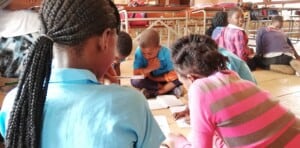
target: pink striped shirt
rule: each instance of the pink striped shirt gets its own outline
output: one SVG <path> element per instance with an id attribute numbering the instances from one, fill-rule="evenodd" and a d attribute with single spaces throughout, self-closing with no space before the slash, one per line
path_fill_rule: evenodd
<path id="1" fill-rule="evenodd" d="M 221 47 L 227 49 L 245 61 L 248 61 L 248 56 L 251 54 L 248 45 L 248 37 L 244 30 L 243 29 L 230 24 L 222 30 L 216 41 L 220 48 Z"/>
<path id="2" fill-rule="evenodd" d="M 236 73 L 231 71 L 226 71 L 222 72 L 219 72 L 209 77 L 196 80 L 189 88 L 189 102 L 192 132 L 191 130 L 191 146 L 197 148 L 208 148 L 213 146 L 213 136 L 218 134 L 218 139 L 221 139 L 222 143 L 224 144 L 229 147 L 246 148 L 279 147 L 293 148 L 300 147 L 300 123 L 295 117 L 295 116 L 283 108 L 276 102 L 271 100 L 271 96 L 266 92 L 260 89 L 254 84 L 251 82 L 240 79 Z M 222 147 L 221 143 L 217 147 Z"/>

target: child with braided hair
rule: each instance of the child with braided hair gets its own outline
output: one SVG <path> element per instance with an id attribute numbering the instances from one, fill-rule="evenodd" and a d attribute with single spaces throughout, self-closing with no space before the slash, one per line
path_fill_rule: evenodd
<path id="1" fill-rule="evenodd" d="M 171 49 L 174 66 L 180 80 L 188 90 L 191 124 L 191 141 L 188 141 L 184 136 L 180 135 L 171 134 L 163 145 L 173 148 L 186 148 L 190 147 L 199 148 L 213 148 L 213 137 L 216 136 L 216 147 L 243 147 L 247 148 L 254 147 L 279 147 L 294 148 L 300 146 L 300 121 L 292 114 L 282 107 L 277 102 L 270 100 L 270 94 L 260 89 L 253 83 L 242 79 L 233 71 L 227 70 L 226 65 L 227 58 L 218 52 L 216 44 L 212 39 L 207 36 L 193 34 L 179 39 L 175 42 Z"/>
<path id="2" fill-rule="evenodd" d="M 164 137 L 149 108 L 145 98 L 142 94 L 130 88 L 126 88 L 116 85 L 101 85 L 96 78 L 104 75 L 113 62 L 116 45 L 117 35 L 119 31 L 120 21 L 118 10 L 111 0 L 45 0 L 40 8 L 41 34 L 30 50 L 24 71 L 21 77 L 17 88 L 10 92 L 5 99 L 0 114 L 0 132 L 5 138 L 5 146 L 10 148 L 25 147 L 36 148 L 41 147 L 45 148 L 62 147 L 70 148 L 76 147 L 80 148 L 109 147 L 113 148 L 122 147 L 150 148 L 159 146 Z"/>

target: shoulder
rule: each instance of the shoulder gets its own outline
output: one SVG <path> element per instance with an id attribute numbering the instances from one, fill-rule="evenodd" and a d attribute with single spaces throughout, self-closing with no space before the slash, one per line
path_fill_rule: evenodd
<path id="1" fill-rule="evenodd" d="M 168 58 L 169 58 L 171 54 L 170 49 L 164 46 L 161 46 L 159 53 L 159 56 L 158 54 L 159 58 L 164 59 L 167 57 Z"/>
<path id="2" fill-rule="evenodd" d="M 170 53 L 170 49 L 164 46 L 161 46 L 160 50 L 161 51 L 159 52 Z"/>
<path id="3" fill-rule="evenodd" d="M 112 101 L 116 101 L 122 104 L 124 104 L 120 102 L 123 102 L 127 104 L 132 107 L 136 106 L 137 105 L 143 105 L 147 103 L 145 98 L 143 94 L 134 89 L 129 87 L 125 87 L 113 84 L 114 85 L 110 85 L 106 86 L 104 85 L 100 87 L 100 90 L 98 95 L 101 96 L 107 96 L 106 98 L 111 100 Z"/>
<path id="4" fill-rule="evenodd" d="M 268 28 L 269 27 L 260 27 L 257 31 L 258 33 L 262 33 L 267 32 Z"/>

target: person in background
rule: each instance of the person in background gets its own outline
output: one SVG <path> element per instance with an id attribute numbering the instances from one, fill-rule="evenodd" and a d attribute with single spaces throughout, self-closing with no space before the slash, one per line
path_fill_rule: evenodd
<path id="1" fill-rule="evenodd" d="M 300 57 L 293 45 L 282 29 L 283 25 L 283 17 L 281 16 L 276 16 L 272 17 L 272 23 L 271 25 L 266 27 L 262 27 L 257 31 L 256 40 L 256 54 L 258 61 L 260 64 L 262 68 L 271 70 L 287 74 L 295 74 L 295 71 L 299 73 L 300 73 Z"/>
<path id="2" fill-rule="evenodd" d="M 115 76 L 120 76 L 121 74 L 120 65 L 123 61 L 127 60 L 126 59 L 130 54 L 132 50 L 132 39 L 129 34 L 123 31 L 121 31 L 118 36 L 117 47 L 117 49 L 115 55 L 115 59 L 112 65 L 108 70 L 106 74 L 104 75 L 103 79 L 100 79 L 100 82 L 104 84 L 106 78 L 109 82 L 110 83 L 115 83 L 120 84 L 120 80 Z"/>
<path id="3" fill-rule="evenodd" d="M 139 46 L 136 50 L 135 54 L 134 67 L 134 75 L 144 75 L 146 79 L 135 80 L 131 80 L 132 86 L 141 90 L 147 98 L 153 98 L 157 96 L 157 95 L 170 94 L 170 93 L 180 97 L 182 93 L 182 88 L 180 87 L 181 83 L 178 79 L 173 67 L 173 63 L 172 63 L 169 49 L 165 47 L 160 45 L 159 41 L 160 39 L 159 34 L 155 30 L 151 29 L 146 29 L 141 35 L 139 42 Z"/>
<path id="4" fill-rule="evenodd" d="M 256 66 L 256 62 L 254 57 L 254 53 L 253 49 L 249 48 L 248 45 L 248 37 L 246 33 L 242 27 L 244 22 L 244 18 L 243 11 L 238 7 L 237 7 L 230 9 L 228 12 L 228 19 L 229 25 L 222 30 L 220 35 L 216 38 L 216 41 L 220 48 L 221 47 L 227 49 L 236 55 L 240 58 L 245 61 L 251 70 L 255 70 Z"/>
<path id="5" fill-rule="evenodd" d="M 191 120 L 191 138 L 189 142 L 184 136 L 177 134 L 171 134 L 163 144 L 171 148 L 186 148 L 190 147 L 201 148 L 213 148 L 213 137 L 216 136 L 216 147 L 279 147 L 294 148 L 300 146 L 300 121 L 295 116 L 279 105 L 279 103 L 272 100 L 269 93 L 260 89 L 253 83 L 242 79 L 234 72 L 227 69 L 226 64 L 228 59 L 218 52 L 216 43 L 210 38 L 206 36 L 193 34 L 179 39 L 174 43 L 171 49 L 174 66 L 180 80 L 188 90 L 189 101 Z"/>
<path id="6" fill-rule="evenodd" d="M 221 11 L 216 13 L 212 20 L 212 25 L 208 30 L 207 29 L 205 34 L 212 37 L 213 40 L 217 39 L 217 38 L 220 34 L 223 28 L 224 29 L 228 24 L 228 19 L 227 12 L 225 12 Z"/>
<path id="7" fill-rule="evenodd" d="M 114 60 L 117 38 L 120 26 L 120 19 L 118 10 L 111 0 L 45 0 L 40 8 L 41 35 L 35 42 L 28 55 L 24 72 L 22 74 L 17 88 L 13 90 L 6 96 L 0 112 L 0 132 L 5 138 L 5 146 L 13 148 L 20 147 L 25 147 L 36 148 L 41 147 L 45 148 L 62 147 L 71 148 L 75 147 L 82 148 L 108 147 L 115 148 L 119 147 L 146 148 L 158 147 L 165 138 L 154 118 L 150 110 L 147 102 L 144 96 L 136 90 L 115 85 L 102 85 L 97 81 L 97 76 L 103 76 Z"/>
<path id="8" fill-rule="evenodd" d="M 251 81 L 255 83 L 256 83 L 256 81 L 249 68 L 246 62 L 242 60 L 231 52 L 223 48 L 218 48 L 218 51 L 223 55 L 227 57 L 228 57 L 229 61 L 227 64 L 228 69 L 232 70 L 238 73 L 241 78 L 247 80 Z M 213 19 L 212 20 L 212 26 L 206 31 L 206 35 L 211 36 L 212 39 L 216 40 L 220 34 L 222 30 L 223 29 L 228 25 L 227 12 L 217 12 Z"/>

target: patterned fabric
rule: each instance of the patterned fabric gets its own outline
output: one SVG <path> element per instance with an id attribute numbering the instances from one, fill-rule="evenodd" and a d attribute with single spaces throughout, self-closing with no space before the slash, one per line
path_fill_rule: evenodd
<path id="1" fill-rule="evenodd" d="M 220 35 L 216 40 L 216 41 L 220 48 L 221 47 L 227 49 L 236 55 L 240 58 L 245 61 L 248 61 L 249 58 L 248 57 L 250 54 L 249 48 L 247 44 L 248 44 L 248 37 L 244 30 L 230 24 L 222 30 Z"/>
<path id="2" fill-rule="evenodd" d="M 147 102 L 143 95 L 132 88 L 126 87 L 122 87 L 118 85 L 103 85 L 99 84 L 95 75 L 88 70 L 74 69 L 66 68 L 68 69 L 53 69 L 52 71 L 45 104 L 41 138 L 41 148 L 48 148 L 121 148 L 158 148 L 161 143 L 165 138 L 150 110 Z M 7 129 L 9 117 L 16 93 L 16 88 L 6 96 L 0 114 L 0 133 L 5 136 Z"/>
<path id="3" fill-rule="evenodd" d="M 270 100 L 270 94 L 258 88 L 252 83 L 240 79 L 233 71 L 223 71 L 208 77 L 196 80 L 190 87 L 188 91 L 192 133 L 191 143 L 193 147 L 199 148 L 212 147 L 212 143 L 214 134 L 217 133 L 220 139 L 224 141 L 225 145 L 229 147 L 241 147 L 245 148 L 262 147 L 280 147 L 291 148 L 300 147 L 300 122 L 296 119 L 294 115 L 290 113 L 276 102 Z M 221 145 L 216 146 L 221 148 Z"/>
<path id="4" fill-rule="evenodd" d="M 5 38 L 5 37 L 0 38 L 0 75 L 4 77 L 17 77 L 19 76 L 22 69 L 22 64 L 26 56 L 28 50 L 35 40 L 37 35 L 37 33 L 33 34 L 29 34 L 20 36 L 13 37 L 9 37 Z"/>

